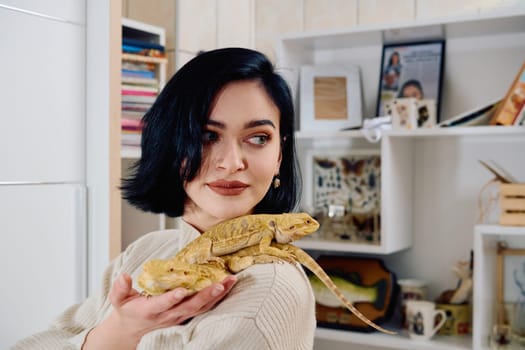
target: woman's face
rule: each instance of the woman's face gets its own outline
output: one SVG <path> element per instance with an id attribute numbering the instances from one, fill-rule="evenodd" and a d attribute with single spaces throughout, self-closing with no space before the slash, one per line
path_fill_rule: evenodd
<path id="1" fill-rule="evenodd" d="M 422 99 L 423 97 L 421 91 L 417 86 L 413 85 L 408 85 L 404 87 L 401 95 L 404 97 L 412 97 L 418 99 Z"/>
<path id="2" fill-rule="evenodd" d="M 395 65 L 399 64 L 399 55 L 397 53 L 393 53 L 395 54 L 392 54 L 391 59 L 392 57 L 392 64 Z"/>
<path id="3" fill-rule="evenodd" d="M 203 133 L 203 159 L 201 168 L 196 178 L 189 182 L 185 183 L 184 187 L 189 199 L 185 206 L 184 219 L 191 224 L 203 231 L 224 220 L 251 213 L 256 204 L 262 200 L 271 185 L 274 175 L 278 174 L 281 160 L 280 134 L 279 125 L 280 113 L 277 107 L 266 93 L 262 85 L 256 81 L 241 81 L 227 84 L 215 98 L 207 125 Z"/>

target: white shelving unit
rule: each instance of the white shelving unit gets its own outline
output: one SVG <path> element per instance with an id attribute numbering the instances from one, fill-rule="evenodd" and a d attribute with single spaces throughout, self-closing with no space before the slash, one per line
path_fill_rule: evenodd
<path id="1" fill-rule="evenodd" d="M 381 218 L 381 244 L 377 246 L 310 240 L 299 241 L 298 245 L 319 254 L 366 254 L 380 257 L 388 268 L 396 273 L 397 278 L 417 278 L 427 281 L 428 299 L 433 300 L 444 290 L 454 288 L 458 282 L 451 269 L 456 262 L 469 259 L 474 243 L 474 228 L 478 214 L 478 200 L 483 187 L 491 178 L 491 174 L 478 164 L 478 160 L 494 160 L 519 179 L 525 180 L 525 164 L 522 151 L 525 146 L 525 127 L 491 127 L 487 126 L 426 129 L 411 131 L 385 131 L 379 143 L 369 143 L 359 131 L 315 133 L 297 132 L 298 151 L 305 174 L 306 155 L 310 149 L 345 150 L 379 148 L 382 157 L 381 192 L 382 199 Z M 373 117 L 375 113 L 382 47 L 384 43 L 440 38 L 446 39 L 446 49 L 441 107 L 441 120 L 447 119 L 495 99 L 503 97 L 525 59 L 525 11 L 521 10 L 512 13 L 422 21 L 383 27 L 360 27 L 353 30 L 290 34 L 281 38 L 278 45 L 278 65 L 287 75 L 297 101 L 298 72 L 302 64 L 355 64 L 361 68 L 362 95 L 365 117 Z M 318 329 L 316 336 L 316 348 L 344 349 L 351 345 L 369 349 L 477 349 L 485 336 L 480 329 L 478 316 L 486 311 L 482 304 L 474 302 L 474 318 L 478 324 L 471 337 L 438 336 L 425 343 L 414 343 L 404 334 L 389 336 L 376 333 L 371 334 L 325 329 Z M 476 265 L 477 273 L 486 274 L 485 265 Z M 477 262 L 486 257 L 477 253 Z M 477 281 L 475 288 L 488 288 L 485 284 L 481 287 Z M 302 195 L 310 195 L 307 189 Z"/>
<path id="2" fill-rule="evenodd" d="M 164 215 L 157 215 L 140 211 L 133 207 L 123 200 L 122 203 L 122 250 L 133 241 L 145 233 L 164 228 L 166 227 L 166 219 Z M 123 35 L 136 39 L 143 40 L 165 46 L 166 42 L 166 36 L 165 29 L 160 27 L 130 19 L 122 18 Z M 136 62 L 145 62 L 155 64 L 156 68 L 155 73 L 155 77 L 158 81 L 159 91 L 165 85 L 166 79 L 166 74 L 167 58 L 147 57 L 137 55 L 123 54 L 122 61 L 126 60 Z M 140 146 L 121 145 L 122 170 L 122 177 L 128 176 L 130 167 L 140 158 Z"/>

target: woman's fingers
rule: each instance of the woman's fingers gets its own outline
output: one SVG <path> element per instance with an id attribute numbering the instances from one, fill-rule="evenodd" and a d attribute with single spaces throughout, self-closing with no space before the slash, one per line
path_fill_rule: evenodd
<path id="1" fill-rule="evenodd" d="M 214 284 L 185 299 L 179 304 L 175 305 L 170 309 L 165 311 L 161 317 L 174 323 L 179 324 L 186 320 L 202 313 L 210 309 L 218 302 L 224 298 L 232 288 L 236 281 L 236 276 L 229 276 L 219 283 Z M 163 295 L 169 294 L 168 292 Z"/>
<path id="2" fill-rule="evenodd" d="M 229 293 L 236 281 L 236 276 L 229 276 L 219 283 L 214 284 L 187 298 L 188 290 L 183 288 L 179 288 L 157 296 L 147 297 L 140 297 L 138 292 L 132 288 L 132 281 L 128 274 L 124 273 L 116 279 L 109 294 L 109 299 L 117 311 L 122 316 L 140 325 L 136 328 L 157 328 L 180 324 L 186 320 L 211 309 Z"/>
<path id="3" fill-rule="evenodd" d="M 120 306 L 125 303 L 126 300 L 132 295 L 133 295 L 131 286 L 132 284 L 130 276 L 126 273 L 122 273 L 117 279 L 114 283 L 112 287 L 109 295 L 109 299 L 111 303 L 115 306 Z"/>
<path id="4" fill-rule="evenodd" d="M 151 297 L 147 300 L 152 304 L 150 309 L 152 313 L 159 314 L 171 309 L 179 304 L 187 295 L 188 291 L 183 288 L 178 288 L 171 291 L 165 293 L 158 296 Z"/>

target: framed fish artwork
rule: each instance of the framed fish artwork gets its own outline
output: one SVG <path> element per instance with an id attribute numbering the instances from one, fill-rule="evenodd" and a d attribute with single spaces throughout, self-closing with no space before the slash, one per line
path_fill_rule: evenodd
<path id="1" fill-rule="evenodd" d="M 380 325 L 391 320 L 394 314 L 399 290 L 395 273 L 389 270 L 381 259 L 374 258 L 322 255 L 317 260 L 318 264 L 323 268 L 346 298 L 364 315 L 373 322 Z M 317 324 L 321 327 L 364 332 L 373 332 L 373 328 L 365 324 L 343 306 L 319 280 L 313 274 L 307 274 L 316 300 L 316 312 Z"/>
<path id="2" fill-rule="evenodd" d="M 306 187 L 311 187 L 311 192 L 306 195 L 306 207 L 315 213 L 322 213 L 326 220 L 324 220 L 325 225 L 321 229 L 325 239 L 345 239 L 379 244 L 381 200 L 381 159 L 379 150 L 368 149 L 366 150 L 342 151 L 332 151 L 311 150 L 307 156 L 307 172 Z M 345 231 L 334 235 L 334 229 L 329 228 L 334 216 L 331 209 L 335 206 L 343 209 L 344 215 L 340 219 Z"/>

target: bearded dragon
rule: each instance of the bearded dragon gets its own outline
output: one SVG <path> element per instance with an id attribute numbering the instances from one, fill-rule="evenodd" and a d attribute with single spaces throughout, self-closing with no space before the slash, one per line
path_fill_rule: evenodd
<path id="1" fill-rule="evenodd" d="M 218 283 L 230 274 L 239 272 L 254 264 L 280 262 L 299 263 L 307 268 L 318 277 L 337 298 L 357 317 L 366 324 L 382 332 L 389 334 L 396 334 L 377 325 L 371 321 L 351 304 L 326 273 L 313 258 L 301 249 L 290 244 L 280 244 L 275 242 L 271 244 L 272 249 L 269 254 L 261 252 L 258 246 L 251 246 L 221 257 L 223 259 L 224 265 L 213 262 L 202 264 L 174 264 L 168 261 L 163 265 L 149 265 L 150 269 L 156 267 L 155 276 L 152 269 L 139 277 L 139 285 L 156 286 L 154 290 L 147 290 L 147 292 L 154 292 L 165 291 L 180 287 L 188 289 L 190 294 L 194 293 L 214 283 Z M 279 254 L 273 255 L 278 250 Z"/>
<path id="2" fill-rule="evenodd" d="M 243 216 L 222 222 L 208 230 L 192 241 L 170 259 L 166 260 L 156 259 L 146 262 L 143 267 L 143 271 L 138 280 L 138 285 L 151 295 L 161 294 L 170 289 L 170 284 L 165 285 L 161 277 L 172 268 L 179 266 L 185 266 L 193 264 L 203 264 L 214 262 L 224 269 L 224 261 L 222 256 L 233 253 L 250 246 L 257 246 L 260 252 L 279 257 L 286 258 L 286 254 L 280 250 L 271 246 L 271 242 L 287 243 L 300 238 L 317 230 L 320 224 L 306 213 L 287 213 L 283 214 L 256 214 Z"/>

